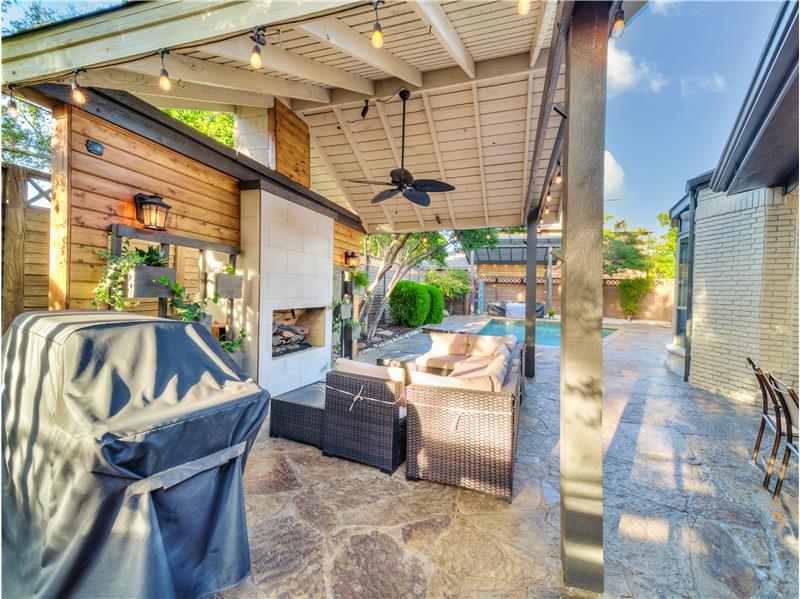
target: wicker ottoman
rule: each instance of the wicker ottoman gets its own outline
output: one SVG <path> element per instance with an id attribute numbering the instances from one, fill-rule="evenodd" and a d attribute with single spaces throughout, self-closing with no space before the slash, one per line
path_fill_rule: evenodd
<path id="1" fill-rule="evenodd" d="M 322 449 L 324 440 L 325 386 L 322 382 L 318 382 L 272 398 L 271 403 L 269 433 L 271 437 L 280 437 L 312 445 Z"/>

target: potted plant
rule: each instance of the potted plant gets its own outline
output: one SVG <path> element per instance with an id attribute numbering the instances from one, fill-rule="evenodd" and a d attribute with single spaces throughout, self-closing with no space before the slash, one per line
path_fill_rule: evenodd
<path id="1" fill-rule="evenodd" d="M 139 259 L 139 263 L 128 273 L 128 298 L 161 298 L 170 296 L 170 291 L 158 282 L 163 278 L 168 278 L 171 282 L 176 280 L 176 269 L 167 267 L 167 260 L 158 246 L 149 246 L 147 250 L 137 248 L 134 252 Z"/>
<path id="2" fill-rule="evenodd" d="M 219 297 L 237 299 L 242 297 L 243 293 L 243 276 L 236 274 L 235 266 L 228 264 L 220 271 L 215 274 L 215 279 L 214 288 Z"/>
<path id="3" fill-rule="evenodd" d="M 553 319 L 556 314 L 556 310 L 552 309 L 548 310 L 548 315 L 550 319 Z"/>
<path id="4" fill-rule="evenodd" d="M 153 295 L 147 295 L 142 287 L 149 278 L 155 281 L 155 277 L 162 276 L 174 281 L 176 275 L 175 269 L 166 267 L 166 259 L 162 256 L 158 247 L 152 246 L 147 250 L 137 249 L 132 251 L 129 240 L 124 240 L 119 256 L 106 250 L 94 249 L 95 253 L 105 260 L 98 283 L 94 290 L 93 306 L 99 309 L 107 306 L 115 310 L 120 311 L 137 305 L 139 302 L 131 298 L 140 297 L 168 297 L 170 292 L 159 285 L 154 285 Z M 136 283 L 138 279 L 138 290 Z"/>
<path id="5" fill-rule="evenodd" d="M 168 295 L 171 296 L 170 304 L 177 316 L 182 320 L 186 322 L 197 322 L 209 329 L 211 328 L 211 317 L 207 312 L 208 305 L 209 301 L 215 304 L 219 301 L 216 292 L 212 298 L 190 297 L 185 287 L 176 282 L 172 282 L 168 277 L 163 276 L 158 279 L 158 284 L 168 291 Z"/>

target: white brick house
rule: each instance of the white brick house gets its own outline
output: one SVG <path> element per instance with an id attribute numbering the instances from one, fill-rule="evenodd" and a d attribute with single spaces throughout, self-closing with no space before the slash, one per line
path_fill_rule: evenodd
<path id="1" fill-rule="evenodd" d="M 798 55 L 797 13 L 787 4 L 779 13 L 734 127 L 716 168 L 687 181 L 686 194 L 671 210 L 672 224 L 679 227 L 673 345 L 668 347 L 668 364 L 695 385 L 724 394 L 736 400 L 753 401 L 756 397 L 756 381 L 744 362 L 747 356 L 789 385 L 798 386 L 798 109 L 797 75 Z"/>

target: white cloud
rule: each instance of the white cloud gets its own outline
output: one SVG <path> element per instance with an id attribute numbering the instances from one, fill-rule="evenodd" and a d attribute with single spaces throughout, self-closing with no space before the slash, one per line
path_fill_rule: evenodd
<path id="1" fill-rule="evenodd" d="M 647 4 L 650 6 L 653 13 L 662 16 L 666 16 L 679 13 L 680 2 L 677 0 L 652 0 Z"/>
<path id="2" fill-rule="evenodd" d="M 607 198 L 620 198 L 624 192 L 625 186 L 625 173 L 623 168 L 610 151 L 605 150 L 604 155 L 604 196 Z"/>
<path id="3" fill-rule="evenodd" d="M 668 83 L 667 79 L 651 65 L 645 62 L 637 62 L 629 52 L 619 49 L 615 43 L 610 43 L 608 50 L 608 72 L 607 79 L 609 93 L 612 97 L 634 89 L 646 89 L 654 93 L 660 92 Z"/>
<path id="4" fill-rule="evenodd" d="M 708 91 L 714 93 L 721 93 L 727 91 L 727 83 L 724 77 L 716 72 L 708 75 L 695 75 L 681 78 L 680 82 L 681 94 L 684 97 L 689 97 L 700 91 Z"/>

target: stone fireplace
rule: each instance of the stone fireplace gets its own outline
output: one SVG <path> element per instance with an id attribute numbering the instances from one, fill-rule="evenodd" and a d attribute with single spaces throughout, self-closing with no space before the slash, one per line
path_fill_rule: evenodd
<path id="1" fill-rule="evenodd" d="M 247 332 L 257 331 L 257 335 L 249 334 L 243 353 L 243 366 L 257 382 L 275 396 L 322 379 L 330 366 L 331 355 L 332 325 L 330 311 L 326 307 L 332 302 L 333 286 L 333 219 L 279 197 L 263 189 L 243 190 L 241 197 L 242 254 L 239 262 L 246 273 L 244 306 L 248 306 L 243 316 Z"/>

